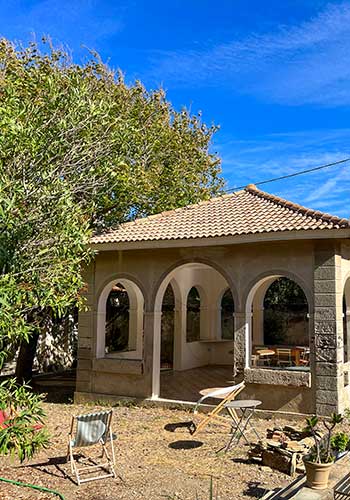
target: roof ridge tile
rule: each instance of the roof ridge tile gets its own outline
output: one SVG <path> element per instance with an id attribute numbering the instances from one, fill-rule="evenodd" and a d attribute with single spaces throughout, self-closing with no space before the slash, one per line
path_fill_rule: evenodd
<path id="1" fill-rule="evenodd" d="M 345 226 L 350 227 L 350 223 L 348 219 L 343 218 L 313 209 L 308 208 L 299 204 L 290 201 L 283 198 L 266 192 L 261 190 L 254 185 L 249 185 L 245 188 L 245 192 L 246 191 L 254 196 L 258 196 L 278 204 L 302 213 L 305 215 L 312 217 L 317 217 L 323 220 L 328 221 L 336 221 Z"/>

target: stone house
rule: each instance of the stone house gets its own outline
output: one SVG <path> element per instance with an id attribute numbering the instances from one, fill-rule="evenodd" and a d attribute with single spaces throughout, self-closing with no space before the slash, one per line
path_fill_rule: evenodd
<path id="1" fill-rule="evenodd" d="M 350 337 L 347 333 L 350 314 L 350 225 L 348 220 L 306 208 L 259 190 L 252 184 L 243 190 L 193 205 L 122 224 L 116 229 L 93 237 L 91 243 L 98 255 L 86 271 L 88 311 L 79 314 L 79 338 L 76 399 L 124 397 L 187 400 L 195 401 L 198 388 L 228 384 L 229 380 L 245 379 L 247 386 L 241 397 L 254 397 L 261 400 L 265 409 L 328 415 L 333 411 L 342 411 L 349 403 L 350 390 L 348 372 L 350 364 Z M 284 281 L 296 285 L 304 302 L 293 306 L 299 318 L 298 328 L 288 334 L 276 324 L 279 334 L 268 341 L 265 332 L 267 295 L 275 283 Z"/>

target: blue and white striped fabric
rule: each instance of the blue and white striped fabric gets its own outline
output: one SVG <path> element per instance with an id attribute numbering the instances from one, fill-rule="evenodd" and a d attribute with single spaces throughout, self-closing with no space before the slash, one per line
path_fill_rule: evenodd
<path id="1" fill-rule="evenodd" d="M 81 447 L 93 445 L 98 443 L 102 440 L 104 443 L 107 438 L 107 433 L 109 430 L 108 426 L 110 421 L 111 411 L 105 411 L 103 412 L 99 412 L 82 415 L 76 417 L 77 423 L 76 436 L 71 442 L 72 447 Z"/>

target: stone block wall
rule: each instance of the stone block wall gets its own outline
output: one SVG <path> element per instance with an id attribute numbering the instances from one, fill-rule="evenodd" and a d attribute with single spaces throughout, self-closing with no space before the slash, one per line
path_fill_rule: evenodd
<path id="1" fill-rule="evenodd" d="M 344 378 L 342 367 L 343 361 L 343 345 L 342 294 L 341 257 L 336 243 L 329 242 L 327 243 L 318 243 L 315 249 L 314 280 L 314 332 L 310 343 L 312 359 L 311 363 L 315 402 L 315 412 L 320 415 L 329 415 L 333 412 L 342 412 L 344 408 L 343 394 Z"/>

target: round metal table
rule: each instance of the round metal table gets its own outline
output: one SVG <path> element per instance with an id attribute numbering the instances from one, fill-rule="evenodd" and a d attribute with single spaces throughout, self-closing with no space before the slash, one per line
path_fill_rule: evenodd
<path id="1" fill-rule="evenodd" d="M 237 446 L 242 436 L 243 436 L 247 444 L 251 444 L 246 435 L 247 431 L 248 424 L 253 432 L 254 432 L 258 439 L 261 439 L 255 428 L 251 423 L 251 419 L 257 407 L 263 403 L 259 400 L 236 400 L 226 404 L 225 407 L 232 420 L 231 433 L 230 431 L 231 437 L 225 449 L 225 453 L 230 449 L 232 445 Z M 241 413 L 239 417 L 236 412 L 238 409 Z M 235 438 L 236 442 L 234 443 Z"/>

